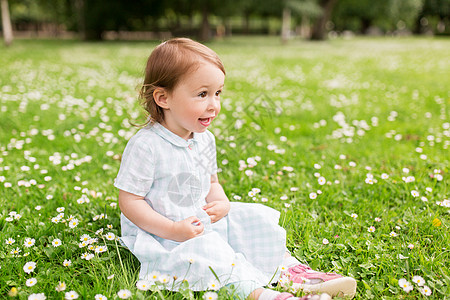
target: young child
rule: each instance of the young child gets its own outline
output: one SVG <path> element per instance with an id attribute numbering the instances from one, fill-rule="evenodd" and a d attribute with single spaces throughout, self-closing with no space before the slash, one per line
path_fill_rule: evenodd
<path id="1" fill-rule="evenodd" d="M 166 41 L 155 48 L 148 59 L 144 83 L 141 92 L 143 106 L 149 114 L 149 123 L 130 139 L 125 149 L 115 185 L 119 190 L 119 204 L 121 212 L 122 241 L 141 262 L 140 278 L 152 280 L 152 274 L 168 274 L 175 279 L 166 288 L 177 292 L 185 279 L 189 284 L 189 288 L 195 291 L 207 290 L 214 287 L 235 286 L 239 298 L 267 300 L 299 299 L 290 294 L 277 292 L 263 287 L 280 279 L 280 266 L 285 266 L 288 278 L 306 291 L 353 296 L 356 291 L 356 280 L 336 274 L 315 272 L 300 263 L 287 252 L 285 230 L 278 225 L 280 213 L 260 204 L 230 202 L 218 180 L 216 159 L 215 138 L 207 129 L 220 110 L 220 95 L 224 85 L 225 69 L 217 54 L 206 46 L 185 38 L 177 38 Z M 327 294 L 311 296 L 307 299 L 330 299 Z"/>

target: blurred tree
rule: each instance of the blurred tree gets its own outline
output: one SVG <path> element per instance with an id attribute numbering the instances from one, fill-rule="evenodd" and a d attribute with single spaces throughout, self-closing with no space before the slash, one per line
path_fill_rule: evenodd
<path id="1" fill-rule="evenodd" d="M 379 0 L 375 1 L 367 0 L 341 0 L 337 5 L 333 16 L 333 20 L 337 29 L 341 30 L 348 29 L 365 33 L 373 26 L 379 26 L 386 30 L 404 29 L 412 26 L 423 4 L 423 0 Z"/>
<path id="2" fill-rule="evenodd" d="M 368 30 L 380 16 L 386 16 L 389 12 L 389 4 L 390 0 L 380 0 L 376 1 L 366 0 L 341 0 L 337 5 L 333 20 L 338 29 L 347 29 L 360 31 L 362 33 L 367 33 Z M 356 24 L 357 28 L 355 28 L 352 24 Z"/>
<path id="3" fill-rule="evenodd" d="M 50 32 L 54 35 L 57 36 L 61 30 L 61 25 L 66 23 L 68 19 L 65 8 L 67 0 L 9 0 L 12 22 L 14 23 L 17 30 L 31 30 L 37 33 L 40 31 L 45 31 Z"/>
<path id="4" fill-rule="evenodd" d="M 306 38 L 310 38 L 310 20 L 314 20 L 320 16 L 322 12 L 322 10 L 317 1 L 318 0 L 287 0 L 286 5 L 293 13 L 294 16 L 298 16 L 301 21 L 301 33 L 300 31 L 301 36 Z"/>
<path id="5" fill-rule="evenodd" d="M 69 1 L 70 6 L 70 10 L 74 12 L 77 20 L 75 28 L 81 35 L 84 40 L 101 40 L 105 30 L 126 30 L 141 29 L 146 27 L 148 23 L 157 19 L 164 14 L 165 5 L 162 1 L 152 0 L 135 0 L 131 3 L 124 0 L 111 0 L 106 4 L 101 0 L 77 0 L 73 1 Z"/>
<path id="6" fill-rule="evenodd" d="M 422 8 L 424 0 L 390 0 L 388 5 L 389 9 L 389 13 L 387 15 L 391 29 L 395 30 L 396 29 L 403 30 L 408 28 L 412 28 L 417 17 L 419 13 Z"/>
<path id="7" fill-rule="evenodd" d="M 450 0 L 425 0 L 423 5 L 416 19 L 415 33 L 421 33 L 428 28 L 434 30 L 431 25 L 429 19 L 438 18 L 437 26 L 435 30 L 439 33 L 444 33 L 447 29 L 447 33 L 450 33 Z"/>
<path id="8" fill-rule="evenodd" d="M 236 3 L 235 1 L 229 0 L 225 0 L 227 1 L 223 1 L 223 3 L 221 7 L 217 10 L 216 11 L 217 16 L 221 18 L 222 22 L 221 26 L 223 26 L 222 30 L 226 31 L 222 33 L 226 35 L 231 35 L 232 31 L 231 22 L 231 17 L 240 15 L 242 8 L 245 3 L 245 1 L 240 1 Z M 218 31 L 219 36 L 220 34 L 220 30 L 221 28 L 219 26 Z"/>
<path id="9" fill-rule="evenodd" d="M 195 8 L 195 4 L 193 1 L 185 0 L 166 0 L 164 7 L 165 12 L 163 14 L 165 17 L 168 24 L 168 28 L 175 36 L 182 35 L 188 35 L 192 32 L 194 25 Z M 181 21 L 183 17 L 187 17 L 189 22 L 187 27 L 183 26 Z"/>
<path id="10" fill-rule="evenodd" d="M 229 0 L 170 0 L 165 2 L 165 17 L 169 22 L 170 24 L 169 28 L 172 33 L 176 35 L 197 35 L 197 38 L 203 41 L 209 40 L 213 34 L 210 22 L 210 15 L 220 15 L 223 17 L 227 16 L 229 11 L 236 12 L 236 11 L 230 9 L 233 1 Z M 190 20 L 189 29 L 181 28 L 181 23 L 180 21 L 182 17 L 186 17 Z M 193 20 L 195 16 L 200 16 L 201 19 L 199 28 L 195 29 L 193 25 Z M 172 16 L 175 22 L 170 22 L 169 17 Z M 238 6 L 235 2 L 234 6 Z"/>
<path id="11" fill-rule="evenodd" d="M 273 32 L 270 21 L 275 18 L 279 20 L 284 18 L 283 35 L 286 39 L 292 31 L 291 25 L 301 20 L 301 35 L 313 39 L 325 39 L 327 28 L 332 18 L 336 30 L 350 29 L 366 33 L 369 28 L 375 26 L 385 30 L 406 29 L 411 28 L 415 25 L 420 29 L 429 21 L 438 32 L 444 31 L 449 28 L 450 0 L 280 0 L 163 0 L 136 0 L 131 2 L 124 0 L 110 0 L 106 3 L 100 0 L 1 0 L 2 5 L 9 4 L 11 19 L 16 29 L 33 30 L 55 30 L 55 35 L 64 28 L 58 25 L 63 23 L 68 30 L 79 32 L 83 39 L 90 40 L 102 39 L 104 32 L 109 30 L 116 31 L 149 30 L 153 31 L 168 30 L 175 35 L 196 36 L 204 42 L 213 36 L 213 29 L 220 35 L 231 32 L 231 20 L 241 15 L 242 21 L 241 33 L 257 32 L 262 33 Z M 260 22 L 261 26 L 257 28 L 250 26 L 250 20 Z M 211 20 L 217 27 L 212 29 Z M 8 17 L 2 16 L 3 23 Z M 311 27 L 309 23 L 313 23 L 311 35 Z M 2 15 L 7 10 L 2 9 Z M 8 27 L 3 24 L 3 29 Z"/>
<path id="12" fill-rule="evenodd" d="M 242 14 L 243 21 L 242 25 L 244 34 L 249 34 L 250 32 L 250 16 L 254 13 L 257 8 L 257 1 L 255 0 L 241 0 L 240 3 L 240 10 Z"/>
<path id="13" fill-rule="evenodd" d="M 319 0 L 319 6 L 321 7 L 322 11 L 322 12 L 316 20 L 313 26 L 311 35 L 311 39 L 314 40 L 324 40 L 326 37 L 326 26 L 328 22 L 331 18 L 333 10 L 338 0 Z"/>
<path id="14" fill-rule="evenodd" d="M 270 17 L 271 18 L 274 17 L 278 18 L 282 17 L 282 15 L 283 11 L 286 6 L 286 1 L 291 1 L 289 0 L 280 1 L 278 0 L 265 0 L 257 3 L 255 7 L 255 15 L 258 16 L 264 20 L 268 21 Z M 269 27 L 267 22 L 266 27 Z M 266 32 L 268 32 L 268 28 L 267 28 Z"/>
<path id="15" fill-rule="evenodd" d="M 1 0 L 1 7 L 2 25 L 4 41 L 6 46 L 10 46 L 12 43 L 13 39 L 13 35 L 11 21 L 9 11 L 8 1 L 6 0 Z"/>
<path id="16" fill-rule="evenodd" d="M 197 1 L 197 6 L 196 8 L 201 12 L 202 20 L 199 35 L 199 39 L 202 41 L 206 41 L 210 40 L 212 36 L 210 23 L 209 21 L 209 17 L 210 13 L 215 9 L 213 8 L 217 8 L 218 1 L 198 0 Z"/>
<path id="17" fill-rule="evenodd" d="M 282 29 L 281 31 L 282 43 L 285 44 L 287 43 L 290 37 L 291 25 L 291 9 L 287 6 L 283 8 L 282 21 Z"/>
<path id="18" fill-rule="evenodd" d="M 77 28 L 84 40 L 102 40 L 102 34 L 107 30 L 124 30 L 131 27 L 130 21 L 134 18 L 138 18 L 141 16 L 140 11 L 145 11 L 150 14 L 152 10 L 148 10 L 150 3 L 144 3 L 147 1 L 137 0 L 130 3 L 119 0 L 110 0 L 105 6 L 105 2 L 100 0 L 76 0 L 74 4 L 77 13 L 79 17 L 78 20 Z"/>

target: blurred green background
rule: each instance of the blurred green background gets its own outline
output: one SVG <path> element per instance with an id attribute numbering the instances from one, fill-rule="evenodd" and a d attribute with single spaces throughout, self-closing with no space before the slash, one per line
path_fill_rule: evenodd
<path id="1" fill-rule="evenodd" d="M 31 38 L 36 37 L 77 38 L 85 40 L 121 39 L 131 40 L 163 39 L 174 36 L 189 36 L 205 41 L 215 37 L 219 38 L 236 34 L 256 34 L 281 35 L 284 42 L 293 37 L 318 40 L 340 36 L 348 37 L 357 34 L 380 35 L 408 35 L 412 34 L 445 35 L 450 34 L 449 18 L 450 12 L 450 0 L 258 0 L 164 0 L 137 0 L 133 1 L 119 0 L 102 1 L 98 0 L 2 0 L 2 26 L 7 44 L 12 40 L 7 32 L 14 32 L 14 36 Z"/>

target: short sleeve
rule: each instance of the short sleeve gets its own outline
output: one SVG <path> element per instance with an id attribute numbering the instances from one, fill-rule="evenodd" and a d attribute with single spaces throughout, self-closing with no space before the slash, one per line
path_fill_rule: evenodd
<path id="1" fill-rule="evenodd" d="M 153 154 L 149 145 L 142 137 L 134 136 L 128 143 L 124 151 L 118 175 L 115 180 L 114 186 L 124 191 L 141 196 L 145 196 L 149 191 L 154 179 L 154 171 L 155 167 Z"/>

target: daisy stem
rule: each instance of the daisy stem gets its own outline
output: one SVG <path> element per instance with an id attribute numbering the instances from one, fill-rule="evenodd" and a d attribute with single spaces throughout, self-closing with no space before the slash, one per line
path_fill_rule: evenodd
<path id="1" fill-rule="evenodd" d="M 115 245 L 116 251 L 118 255 L 119 261 L 121 266 L 122 272 L 122 274 L 126 274 L 126 272 L 124 268 L 122 259 L 120 253 L 118 249 L 117 240 L 115 240 Z M 129 284 L 128 279 L 125 275 L 125 279 L 128 286 Z"/>
<path id="2" fill-rule="evenodd" d="M 189 263 L 189 266 L 183 278 L 182 283 L 184 281 L 186 277 L 189 272 L 190 268 L 192 264 L 193 263 Z"/>

